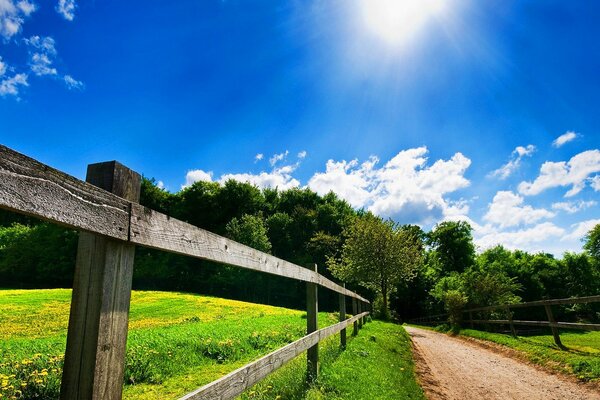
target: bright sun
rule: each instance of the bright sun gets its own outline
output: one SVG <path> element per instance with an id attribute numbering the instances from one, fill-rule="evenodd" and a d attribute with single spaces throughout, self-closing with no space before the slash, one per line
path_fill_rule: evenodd
<path id="1" fill-rule="evenodd" d="M 432 17 L 442 11 L 444 7 L 444 0 L 361 0 L 361 10 L 368 28 L 375 34 L 391 44 L 397 45 L 405 42 L 409 39 Z"/>

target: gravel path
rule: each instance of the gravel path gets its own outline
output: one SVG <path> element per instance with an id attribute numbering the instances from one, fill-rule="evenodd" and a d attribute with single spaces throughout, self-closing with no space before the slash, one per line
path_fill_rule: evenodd
<path id="1" fill-rule="evenodd" d="M 418 377 L 429 400 L 468 400 L 472 399 L 483 400 L 507 399 L 546 400 L 600 400 L 600 394 L 568 380 L 539 370 L 533 367 L 465 341 L 432 331 L 404 326 L 412 338 Z"/>

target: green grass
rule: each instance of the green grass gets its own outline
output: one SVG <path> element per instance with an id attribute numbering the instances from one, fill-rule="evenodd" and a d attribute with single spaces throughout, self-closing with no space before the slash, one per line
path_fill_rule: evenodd
<path id="1" fill-rule="evenodd" d="M 306 323 L 304 312 L 300 311 L 181 293 L 139 292 L 133 291 L 126 361 L 124 399 L 176 398 L 225 374 L 304 335 Z M 70 290 L 58 289 L 54 290 L 0 290 L 0 399 L 15 398 L 57 399 L 58 395 L 66 338 L 70 300 Z M 301 365 L 304 357 L 299 358 L 280 370 L 271 383 L 266 383 L 244 397 L 250 398 L 260 392 L 262 398 L 309 398 L 365 398 L 348 396 L 336 397 L 331 393 L 344 392 L 338 385 L 348 386 L 352 393 L 361 394 L 364 386 L 373 385 L 368 372 L 364 377 L 365 385 L 355 385 L 357 375 L 350 367 L 352 362 L 367 368 L 381 368 L 382 386 L 389 381 L 395 392 L 402 391 L 403 384 L 420 394 L 420 389 L 415 385 L 409 346 L 403 329 L 394 325 L 374 323 L 366 326 L 359 337 L 349 341 L 348 351 L 339 354 L 334 339 L 323 344 L 322 359 L 323 374 L 318 387 L 308 391 L 302 384 L 304 370 Z M 319 325 L 324 326 L 336 322 L 336 314 L 319 313 Z M 345 380 L 330 372 L 330 365 L 336 364 L 351 374 Z M 400 367 L 392 372 L 384 371 L 389 365 L 376 363 L 375 358 L 387 359 Z M 395 398 L 377 394 L 382 388 L 376 387 L 374 398 Z M 366 334 L 376 336 L 375 341 L 366 341 Z"/>
<path id="2" fill-rule="evenodd" d="M 554 342 L 552 334 L 532 336 L 519 336 L 515 338 L 507 334 L 493 333 L 470 329 L 461 329 L 460 335 L 493 342 L 518 351 L 523 358 L 535 364 L 563 373 L 575 376 L 582 381 L 600 382 L 600 332 L 569 331 L 561 330 L 560 337 L 565 349 L 560 349 Z M 420 328 L 431 329 L 427 327 Z"/>
<path id="3" fill-rule="evenodd" d="M 339 349 L 339 336 L 335 335 L 320 345 L 319 355 L 320 359 L 320 372 L 317 382 L 309 388 L 305 383 L 306 357 L 299 357 L 246 392 L 239 398 L 243 400 L 252 399 L 305 399 L 309 400 L 326 399 L 344 400 L 379 399 L 383 400 L 394 399 L 412 399 L 425 400 L 422 390 L 415 379 L 410 340 L 405 330 L 398 325 L 376 321 L 365 324 L 357 337 L 348 336 L 348 344 L 345 352 Z"/>

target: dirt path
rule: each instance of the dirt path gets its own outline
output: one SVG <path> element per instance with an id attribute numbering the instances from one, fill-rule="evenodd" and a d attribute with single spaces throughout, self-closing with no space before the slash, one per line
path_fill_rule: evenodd
<path id="1" fill-rule="evenodd" d="M 546 400 L 600 400 L 600 393 L 587 389 L 560 377 L 546 373 L 528 365 L 464 341 L 439 333 L 412 327 L 405 327 L 413 340 L 417 370 L 422 387 L 430 400 L 468 400 L 472 399 L 483 400 L 507 399 Z"/>

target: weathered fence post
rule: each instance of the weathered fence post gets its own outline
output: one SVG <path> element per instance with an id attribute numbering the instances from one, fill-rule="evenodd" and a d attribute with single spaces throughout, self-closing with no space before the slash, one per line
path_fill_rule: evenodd
<path id="1" fill-rule="evenodd" d="M 356 316 L 358 313 L 357 303 L 357 299 L 353 297 L 352 300 L 352 312 L 353 316 Z M 357 336 L 358 332 L 358 322 L 356 319 L 353 324 L 353 336 Z"/>
<path id="2" fill-rule="evenodd" d="M 362 301 L 358 300 L 357 302 L 358 310 L 358 314 L 361 314 L 362 312 Z M 363 322 L 362 317 L 358 319 L 358 328 L 361 329 L 362 329 L 363 325 Z"/>
<path id="3" fill-rule="evenodd" d="M 472 312 L 470 310 L 469 312 L 469 316 L 470 328 L 473 329 L 474 329 L 474 325 Z"/>
<path id="4" fill-rule="evenodd" d="M 130 244 L 87 232 L 81 232 L 79 237 L 65 357 L 60 396 L 61 400 L 121 399 L 131 291 L 135 246 Z M 88 165 L 86 181 L 133 202 L 139 202 L 141 179 L 140 175 L 115 161 Z"/>
<path id="5" fill-rule="evenodd" d="M 318 329 L 318 288 L 316 283 L 307 282 L 306 286 L 307 290 L 307 334 L 314 332 Z M 318 343 L 307 350 L 307 379 L 310 384 L 317 379 L 318 373 Z M 308 267 L 317 273 L 317 264 L 312 264 Z"/>
<path id="6" fill-rule="evenodd" d="M 347 319 L 346 318 L 346 298 L 344 294 L 340 292 L 339 297 L 339 321 L 342 322 Z M 345 328 L 340 331 L 340 347 L 345 350 L 347 341 L 346 332 L 346 328 Z M 342 285 L 345 290 L 345 283 Z"/>
<path id="7" fill-rule="evenodd" d="M 564 347 L 561 341 L 558 329 L 554 324 L 556 323 L 550 305 L 544 305 L 548 319 L 548 320 L 550 324 L 555 343 L 561 348 L 563 348 Z"/>
<path id="8" fill-rule="evenodd" d="M 517 333 L 513 322 L 513 312 L 509 309 L 511 308 L 507 307 L 506 310 L 507 313 L 512 336 L 516 338 L 517 337 Z"/>

